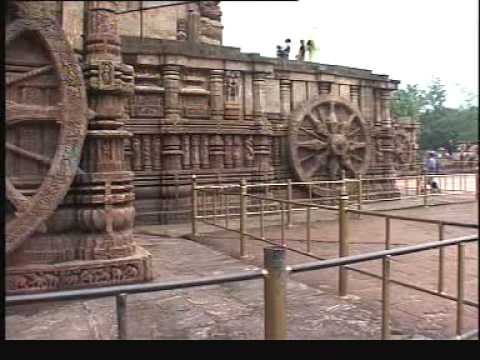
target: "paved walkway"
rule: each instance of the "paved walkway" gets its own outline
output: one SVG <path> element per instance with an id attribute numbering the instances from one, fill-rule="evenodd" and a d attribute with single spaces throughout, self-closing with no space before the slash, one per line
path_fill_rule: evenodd
<path id="1" fill-rule="evenodd" d="M 263 339 L 263 283 L 261 279 L 252 281 L 128 296 L 129 325 L 129 337 L 133 339 Z M 380 335 L 380 281 L 350 271 L 350 296 L 343 298 L 336 296 L 337 271 L 333 269 L 291 275 L 288 284 L 288 326 L 290 339 L 378 339 Z M 137 241 L 153 254 L 155 281 L 176 280 L 231 273 L 262 266 L 264 242 L 248 240 L 248 252 L 252 257 L 246 261 L 238 261 L 238 235 L 202 225 L 199 230 L 208 234 L 198 240 L 203 244 L 180 238 L 190 232 L 190 224 L 140 227 Z M 50 303 L 9 307 L 6 311 L 6 335 L 8 339 L 114 339 L 116 335 L 114 298 Z M 392 287 L 392 326 L 394 338 L 428 337 L 436 340 L 454 335 L 455 302 L 396 286 Z M 401 257 L 392 266 L 392 277 L 434 289 L 436 285 L 436 252 Z M 351 254 L 382 249 L 383 223 L 380 219 L 363 216 L 360 220 L 351 216 Z M 314 253 L 327 258 L 337 257 L 337 216 L 327 211 L 318 211 L 312 235 Z M 477 223 L 478 209 L 476 203 L 392 211 L 404 215 Z M 394 247 L 436 239 L 436 229 L 427 224 L 394 222 L 392 226 L 392 243 Z M 467 245 L 466 298 L 478 302 L 478 245 Z M 286 232 L 290 246 L 304 248 L 304 234 L 303 215 L 295 215 L 293 227 Z M 446 275 L 446 291 L 455 294 L 454 281 L 456 275 L 455 250 L 447 252 Z M 465 306 L 465 329 L 469 330 L 477 326 L 478 310 Z M 267 238 L 279 239 L 278 216 L 267 219 Z M 445 237 L 450 237 L 476 233 L 470 230 L 447 227 Z M 313 260 L 305 256 L 289 252 L 287 262 L 293 264 Z M 379 262 L 357 266 L 363 269 L 379 273 Z M 255 224 L 253 220 L 249 222 L 250 231 L 255 232 Z"/>

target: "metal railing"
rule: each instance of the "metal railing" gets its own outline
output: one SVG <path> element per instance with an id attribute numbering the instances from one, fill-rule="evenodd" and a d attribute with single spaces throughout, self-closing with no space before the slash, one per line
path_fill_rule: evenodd
<path id="1" fill-rule="evenodd" d="M 478 229 L 478 225 L 450 221 L 416 218 L 381 213 L 374 211 L 361 210 L 362 202 L 350 203 L 347 191 L 348 184 L 354 181 L 347 179 L 328 183 L 340 184 L 340 195 L 336 200 L 338 206 L 321 205 L 292 199 L 292 184 L 299 184 L 289 181 L 282 183 L 252 184 L 248 186 L 245 180 L 241 181 L 240 185 L 235 184 L 197 187 L 194 177 L 192 197 L 193 201 L 192 232 L 194 236 L 198 236 L 197 221 L 233 232 L 239 233 L 239 243 L 240 257 L 247 257 L 247 238 L 261 241 L 273 245 L 278 245 L 277 241 L 265 238 L 265 216 L 278 214 L 280 218 L 280 245 L 286 249 L 319 260 L 326 260 L 312 253 L 311 236 L 312 211 L 325 210 L 335 211 L 338 215 L 338 230 L 339 258 L 345 257 L 349 255 L 348 226 L 349 221 L 348 212 L 360 216 L 372 216 L 385 218 L 385 233 L 384 246 L 386 251 L 391 248 L 391 227 L 392 221 L 410 221 L 431 224 L 438 227 L 438 241 L 444 241 L 444 231 L 446 226 L 451 226 Z M 457 301 L 455 296 L 445 293 L 444 289 L 445 267 L 445 255 L 443 247 L 439 247 L 439 253 L 437 289 L 433 290 L 390 278 L 391 283 L 447 299 Z M 293 212 L 305 212 L 305 235 L 306 251 L 287 246 L 286 228 L 293 226 Z M 340 266 L 338 287 L 339 295 L 344 297 L 348 292 L 348 279 L 347 270 L 353 271 L 380 279 L 385 278 L 374 273 L 346 265 Z M 287 187 L 286 200 L 263 195 L 248 194 L 248 189 L 256 187 Z M 259 215 L 259 237 L 247 230 L 248 217 Z M 233 197 L 238 198 L 239 208 L 239 213 L 231 213 L 228 198 Z M 426 192 L 423 205 L 427 206 L 427 176 L 423 176 L 423 187 Z M 478 303 L 462 298 L 461 303 L 478 308 Z M 201 211 L 202 215 L 198 215 L 198 193 L 202 193 Z M 362 179 L 356 183 L 359 185 L 358 198 L 362 200 Z M 239 218 L 239 225 L 236 229 L 232 224 L 234 218 Z M 208 193 L 212 198 L 208 208 L 205 199 Z M 266 210 L 273 204 L 277 204 L 273 210 Z M 256 204 L 249 204 L 249 199 L 256 201 Z M 476 189 L 478 189 L 478 174 L 476 180 Z M 253 205 L 256 211 L 248 211 Z M 312 182 L 307 184 L 317 184 L 321 182 Z"/>
<path id="2" fill-rule="evenodd" d="M 382 318 L 381 337 L 384 341 L 390 338 L 390 286 L 392 282 L 390 278 L 390 261 L 392 257 L 456 245 L 458 250 L 457 303 L 456 339 L 467 339 L 478 335 L 478 329 L 463 333 L 464 297 L 464 243 L 478 241 L 478 236 L 465 236 L 458 238 L 433 242 L 359 255 L 349 256 L 328 260 L 318 261 L 290 266 L 286 265 L 286 248 L 277 246 L 264 248 L 264 263 L 265 269 L 251 270 L 233 274 L 182 281 L 174 281 L 158 283 L 127 285 L 36 294 L 6 296 L 6 306 L 20 305 L 40 302 L 93 299 L 112 296 L 116 296 L 116 304 L 118 339 L 123 340 L 128 339 L 128 310 L 127 296 L 133 294 L 179 289 L 251 280 L 264 278 L 264 332 L 266 340 L 287 340 L 288 329 L 286 311 L 288 274 L 325 269 L 381 259 L 383 263 L 382 286 Z"/>

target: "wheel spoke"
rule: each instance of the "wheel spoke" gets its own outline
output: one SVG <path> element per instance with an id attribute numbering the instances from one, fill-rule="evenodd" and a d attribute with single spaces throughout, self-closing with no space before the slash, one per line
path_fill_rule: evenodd
<path id="1" fill-rule="evenodd" d="M 312 139 L 314 140 L 310 140 L 298 143 L 298 146 L 301 147 L 317 151 L 324 149 L 327 145 L 327 144 L 317 139 Z"/>
<path id="2" fill-rule="evenodd" d="M 366 147 L 366 143 L 364 142 L 352 142 L 349 147 L 349 151 L 353 151 L 357 149 L 364 148 Z"/>
<path id="3" fill-rule="evenodd" d="M 7 126 L 11 126 L 15 124 L 20 123 L 24 121 L 37 121 L 58 122 L 60 111 L 60 106 L 44 106 L 32 105 L 20 104 L 9 101 L 7 103 L 6 110 Z"/>
<path id="4" fill-rule="evenodd" d="M 5 85 L 10 86 L 18 82 L 26 80 L 33 77 L 41 75 L 47 73 L 53 69 L 53 66 L 49 65 L 47 65 L 34 70 L 29 71 L 9 80 L 8 79 Z"/>
<path id="5" fill-rule="evenodd" d="M 50 166 L 52 161 L 48 158 L 44 156 L 21 148 L 17 146 L 10 143 L 6 143 L 6 148 L 12 152 L 38 162 L 46 166 Z"/>
<path id="6" fill-rule="evenodd" d="M 303 131 L 303 132 L 312 136 L 321 141 L 323 141 L 320 139 L 320 135 L 319 135 L 313 131 L 305 128 L 303 127 L 299 127 L 299 130 Z"/>
<path id="7" fill-rule="evenodd" d="M 359 156 L 355 154 L 351 154 L 350 157 L 355 160 L 362 163 L 365 160 Z"/>
<path id="8" fill-rule="evenodd" d="M 349 131 L 347 135 L 347 137 L 351 138 L 352 137 L 356 136 L 362 129 L 361 127 L 358 127 L 354 129 Z"/>
<path id="9" fill-rule="evenodd" d="M 5 180 L 7 199 L 13 204 L 17 211 L 17 213 L 20 213 L 26 211 L 30 203 L 27 197 L 24 196 L 21 192 L 16 189 L 8 177 L 6 177 Z"/>
<path id="10" fill-rule="evenodd" d="M 312 163 L 307 167 L 306 165 L 305 174 L 308 178 L 312 177 L 315 173 L 320 167 L 322 165 L 325 158 L 328 153 L 324 152 L 320 154 L 315 154 L 315 156 Z"/>

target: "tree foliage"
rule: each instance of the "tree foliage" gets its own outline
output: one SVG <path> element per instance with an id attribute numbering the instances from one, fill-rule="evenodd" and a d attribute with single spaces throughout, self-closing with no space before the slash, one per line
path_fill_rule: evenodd
<path id="1" fill-rule="evenodd" d="M 420 144 L 421 149 L 436 149 L 447 144 L 450 139 L 457 143 L 478 141 L 478 104 L 474 102 L 475 97 L 471 94 L 467 98 L 464 105 L 456 109 L 448 108 L 445 107 L 445 102 L 447 98 L 447 92 L 440 79 L 436 78 L 432 82 L 425 90 L 420 88 L 417 84 L 411 85 L 407 85 L 405 89 L 398 90 L 392 105 L 392 113 L 398 117 L 412 117 L 419 120 L 422 125 Z"/>

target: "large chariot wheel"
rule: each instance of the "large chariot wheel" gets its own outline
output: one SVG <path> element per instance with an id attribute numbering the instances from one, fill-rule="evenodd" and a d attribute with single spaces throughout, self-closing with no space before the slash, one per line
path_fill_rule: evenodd
<path id="1" fill-rule="evenodd" d="M 10 23 L 6 29 L 6 179 L 7 212 L 6 217 L 6 253 L 10 253 L 16 249 L 51 216 L 66 194 L 76 174 L 87 129 L 87 105 L 85 89 L 80 68 L 61 28 L 52 20 L 19 18 Z"/>
<path id="2" fill-rule="evenodd" d="M 292 113 L 289 129 L 289 152 L 291 165 L 296 176 L 300 181 L 310 181 L 314 179 L 338 179 L 342 170 L 346 171 L 347 176 L 352 177 L 365 172 L 368 166 L 369 158 L 369 145 L 370 139 L 366 123 L 361 114 L 350 102 L 340 97 L 331 95 L 322 95 L 306 102 Z"/>

